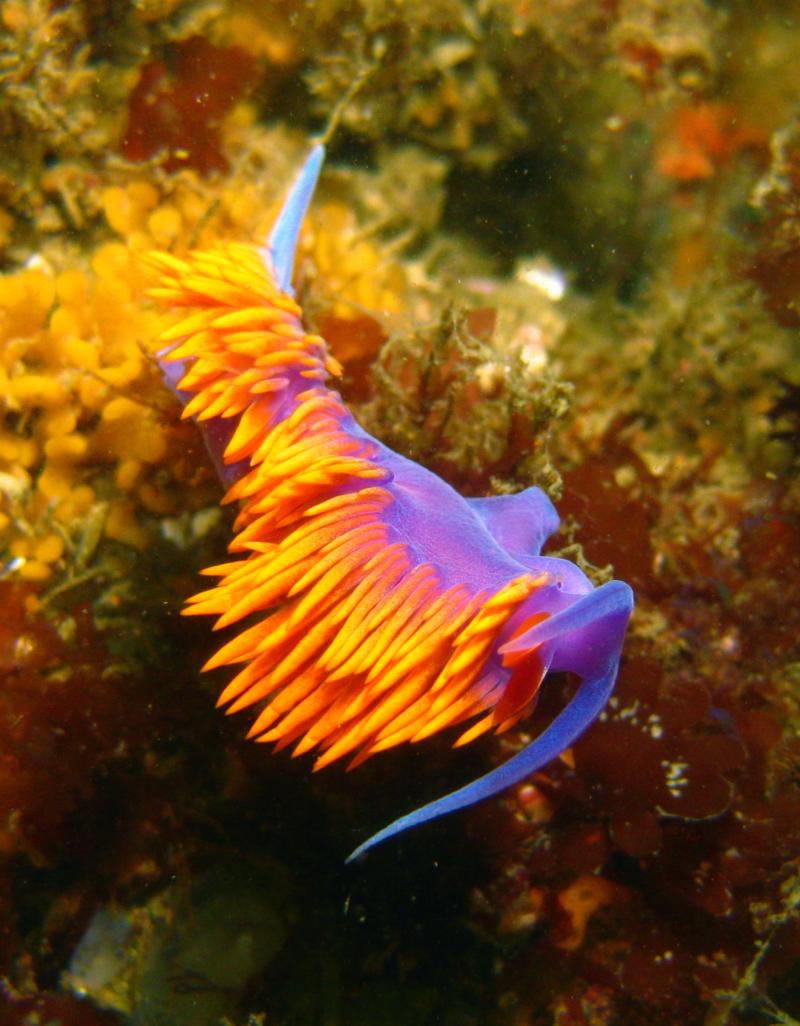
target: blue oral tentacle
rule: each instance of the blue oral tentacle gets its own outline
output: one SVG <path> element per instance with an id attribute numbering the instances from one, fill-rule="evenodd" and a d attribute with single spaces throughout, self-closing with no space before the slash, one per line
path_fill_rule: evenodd
<path id="1" fill-rule="evenodd" d="M 578 738 L 603 710 L 613 689 L 619 660 L 615 657 L 598 677 L 582 682 L 570 702 L 539 736 L 525 748 L 506 762 L 467 785 L 413 811 L 399 818 L 373 835 L 350 854 L 345 862 L 350 863 L 375 846 L 404 831 L 497 794 L 520 782 L 558 756 Z"/>

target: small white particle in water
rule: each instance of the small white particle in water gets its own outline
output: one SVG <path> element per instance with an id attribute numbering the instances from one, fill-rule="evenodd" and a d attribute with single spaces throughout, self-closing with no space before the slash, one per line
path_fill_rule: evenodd
<path id="1" fill-rule="evenodd" d="M 635 725 L 636 721 L 636 714 L 639 712 L 640 706 L 639 700 L 635 700 L 633 704 L 619 711 L 618 716 L 618 720 L 631 720 Z"/>
<path id="2" fill-rule="evenodd" d="M 517 332 L 514 339 L 515 344 L 519 347 L 519 354 L 526 371 L 530 374 L 537 374 L 542 372 L 547 364 L 547 354 L 544 334 L 541 327 L 535 323 L 525 323 Z"/>
<path id="3" fill-rule="evenodd" d="M 45 257 L 37 253 L 32 255 L 26 260 L 24 265 L 27 270 L 40 270 L 50 275 L 54 274 L 53 267 Z"/>
<path id="4" fill-rule="evenodd" d="M 23 557 L 14 557 L 0 567 L 0 580 L 4 579 L 11 574 L 22 567 L 26 561 Z"/>
<path id="5" fill-rule="evenodd" d="M 556 302 L 562 299 L 566 291 L 566 278 L 562 270 L 540 259 L 521 262 L 516 272 L 516 277 L 518 281 L 531 286 L 544 294 L 550 300 Z"/>
<path id="6" fill-rule="evenodd" d="M 720 637 L 718 642 L 718 646 L 721 652 L 726 655 L 734 655 L 738 653 L 740 646 L 738 632 L 732 630 Z"/>
<path id="7" fill-rule="evenodd" d="M 501 364 L 493 361 L 487 361 L 479 366 L 476 370 L 475 374 L 478 385 L 483 394 L 488 396 L 496 392 L 502 385 L 505 379 L 506 374 L 505 369 Z"/>
<path id="8" fill-rule="evenodd" d="M 679 761 L 671 762 L 664 760 L 660 763 L 666 769 L 665 778 L 666 785 L 670 794 L 674 797 L 680 797 L 683 791 L 689 784 L 688 778 L 684 775 L 685 771 L 689 769 L 689 764 L 684 761 Z"/>

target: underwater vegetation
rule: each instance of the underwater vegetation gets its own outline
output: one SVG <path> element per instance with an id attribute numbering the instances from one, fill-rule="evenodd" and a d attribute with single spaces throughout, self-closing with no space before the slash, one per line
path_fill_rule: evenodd
<path id="1" fill-rule="evenodd" d="M 495 1024 L 499 1026 L 767 1026 L 800 1022 L 800 652 L 800 382 L 797 333 L 800 280 L 800 9 L 796 3 L 604 0 L 386 2 L 382 0 L 126 0 L 120 3 L 0 0 L 0 675 L 0 1026 L 34 1023 Z M 307 333 L 323 335 L 341 370 L 341 401 L 372 438 L 472 499 L 543 489 L 563 518 L 543 557 L 571 560 L 598 593 L 613 576 L 637 595 L 615 690 L 599 720 L 557 758 L 499 796 L 397 839 L 350 868 L 342 860 L 370 832 L 525 751 L 576 692 L 571 676 L 551 674 L 530 717 L 454 751 L 455 732 L 386 752 L 350 773 L 267 752 L 212 708 L 230 673 L 200 668 L 230 638 L 179 614 L 202 568 L 224 563 L 234 518 L 200 434 L 164 383 L 155 353 L 179 317 L 153 298 L 152 250 L 183 262 L 216 246 L 262 246 L 312 142 L 328 129 L 328 160 L 299 238 L 293 284 Z"/>

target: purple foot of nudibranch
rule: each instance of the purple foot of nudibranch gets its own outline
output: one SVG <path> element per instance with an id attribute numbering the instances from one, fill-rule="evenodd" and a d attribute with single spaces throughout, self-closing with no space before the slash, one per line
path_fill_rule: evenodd
<path id="1" fill-rule="evenodd" d="M 549 647 L 549 665 L 552 670 L 567 670 L 577 673 L 582 679 L 577 691 L 563 710 L 535 740 L 505 763 L 469 784 L 399 818 L 375 834 L 353 851 L 346 861 L 351 862 L 376 845 L 406 830 L 499 793 L 520 782 L 555 758 L 575 741 L 604 709 L 614 686 L 625 628 L 633 606 L 633 594 L 629 586 L 619 581 L 612 581 L 580 597 L 570 605 L 535 626 L 500 649 L 501 654 L 523 651 L 537 645 Z"/>

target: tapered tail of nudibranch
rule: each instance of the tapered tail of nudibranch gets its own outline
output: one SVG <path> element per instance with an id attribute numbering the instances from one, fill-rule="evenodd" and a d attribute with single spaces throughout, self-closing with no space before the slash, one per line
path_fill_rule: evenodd
<path id="1" fill-rule="evenodd" d="M 152 257 L 161 279 L 152 294 L 167 305 L 186 308 L 189 315 L 162 337 L 164 373 L 185 403 L 184 416 L 196 418 L 228 490 L 224 501 L 240 503 L 230 550 L 239 558 L 205 571 L 219 582 L 192 598 L 185 613 L 217 616 L 217 629 L 249 621 L 205 666 L 241 666 L 219 699 L 229 712 L 259 706 L 249 737 L 281 747 L 294 743 L 294 755 L 316 751 L 316 769 L 347 755 L 351 766 L 402 742 L 421 740 L 456 723 L 466 725 L 455 744 L 462 744 L 487 731 L 504 731 L 532 712 L 543 677 L 550 670 L 569 670 L 582 679 L 573 699 L 542 734 L 509 761 L 470 784 L 397 820 L 357 848 L 351 859 L 396 833 L 495 794 L 526 777 L 568 747 L 602 711 L 613 686 L 633 595 L 627 585 L 614 581 L 596 589 L 575 565 L 538 554 L 559 521 L 548 498 L 535 487 L 513 496 L 465 500 L 434 474 L 388 449 L 361 429 L 326 380 L 341 373 L 321 337 L 306 333 L 290 285 L 298 234 L 322 164 L 324 148 L 316 146 L 299 173 L 265 248 L 227 242 L 184 259 L 161 253 Z"/>

